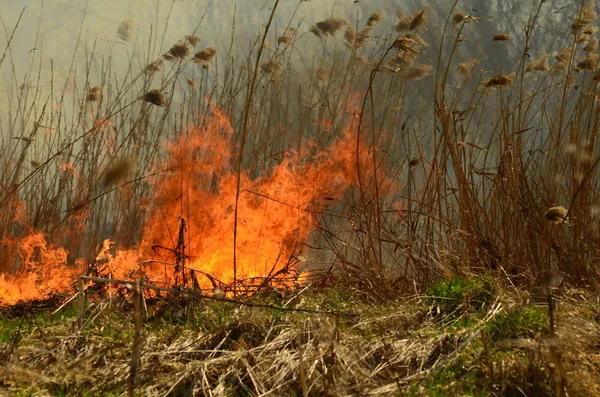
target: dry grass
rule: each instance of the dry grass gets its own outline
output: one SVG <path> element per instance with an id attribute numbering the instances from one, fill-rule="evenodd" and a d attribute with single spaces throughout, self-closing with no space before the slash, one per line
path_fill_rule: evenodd
<path id="1" fill-rule="evenodd" d="M 175 326 L 164 332 L 147 332 L 138 375 L 139 387 L 150 396 L 191 387 L 201 393 L 225 394 L 230 390 L 280 394 L 305 389 L 312 393 L 389 395 L 397 390 L 428 393 L 443 373 L 449 389 L 438 392 L 454 395 L 468 392 L 469 376 L 453 365 L 465 364 L 484 379 L 508 379 L 524 386 L 529 375 L 550 389 L 556 381 L 556 354 L 549 337 L 518 338 L 503 366 L 490 358 L 475 327 L 436 329 L 440 320 L 429 316 L 423 303 L 399 303 L 384 314 L 372 314 L 366 303 L 378 305 L 423 292 L 438 279 L 493 273 L 495 284 L 522 294 L 559 285 L 557 342 L 568 390 L 579 393 L 572 379 L 582 379 L 595 394 L 598 356 L 589 311 L 577 312 L 576 293 L 592 301 L 600 272 L 600 233 L 597 204 L 600 200 L 598 86 L 600 77 L 594 1 L 584 1 L 578 10 L 564 9 L 570 20 L 552 40 L 538 24 L 542 2 L 532 11 L 525 29 L 515 33 L 498 26 L 484 37 L 476 38 L 476 29 L 506 16 L 474 17 L 457 9 L 442 11 L 428 7 L 392 15 L 373 14 L 355 22 L 333 17 L 314 24 L 263 34 L 244 56 L 210 45 L 197 52 L 199 37 L 180 31 L 181 42 L 167 44 L 158 34 L 148 39 L 144 60 L 131 59 L 127 75 L 115 80 L 109 67 L 98 72 L 92 66 L 128 54 L 136 37 L 133 20 L 116 25 L 118 42 L 102 62 L 89 62 L 75 55 L 77 68 L 62 83 L 46 81 L 41 54 L 25 82 L 7 77 L 4 95 L 11 100 L 3 120 L 0 142 L 0 281 L 20 277 L 46 254 L 46 244 L 70 253 L 64 261 L 69 269 L 88 268 L 95 260 L 99 245 L 108 237 L 121 250 L 137 248 L 150 213 L 165 225 L 160 247 L 148 243 L 155 257 L 172 259 L 177 247 L 175 219 L 195 219 L 198 209 L 189 205 L 188 176 L 178 166 L 164 167 L 168 144 L 191 138 L 189 125 L 204 126 L 217 109 L 229 121 L 232 133 L 218 130 L 219 144 L 198 142 L 178 159 L 191 159 L 190 169 L 203 171 L 195 184 L 209 208 L 217 194 L 231 190 L 227 182 L 237 178 L 243 190 L 276 171 L 283 175 L 299 163 L 308 174 L 312 158 L 331 154 L 331 144 L 346 136 L 353 137 L 342 150 L 353 162 L 336 163 L 345 173 L 328 185 L 347 183 L 348 189 L 334 198 L 322 192 L 307 204 L 282 201 L 278 189 L 251 192 L 258 197 L 248 206 L 279 205 L 296 208 L 314 229 L 302 242 L 293 239 L 295 228 L 279 232 L 281 246 L 299 248 L 290 257 L 257 257 L 261 263 L 302 263 L 302 270 L 336 277 L 336 285 L 356 291 L 357 321 L 338 321 L 326 316 L 305 317 L 244 308 L 216 328 Z M 128 316 L 101 300 L 90 310 L 111 325 L 103 329 L 91 316 L 86 332 L 74 332 L 67 320 L 48 329 L 34 326 L 19 342 L 2 373 L 3 382 L 17 388 L 19 379 L 57 391 L 62 386 L 97 393 L 121 388 L 131 357 Z M 182 233 L 183 262 L 213 246 L 187 245 L 195 230 Z M 18 244 L 37 230 L 43 241 L 26 255 Z M 157 181 L 172 180 L 179 193 L 156 192 Z M 192 312 L 205 317 L 224 308 L 200 304 Z M 499 314 L 486 309 L 477 320 L 490 325 Z M 238 279 L 214 287 L 223 294 L 237 288 Z M 42 271 L 32 274 L 31 284 L 43 287 Z M 216 217 L 227 217 L 234 208 L 228 204 Z M 302 51 L 302 45 L 314 46 L 315 55 Z M 178 210 L 163 212 L 173 200 Z M 423 333 L 414 332 L 415 323 L 423 325 Z M 266 241 L 262 228 L 257 248 Z M 214 162 L 217 148 L 226 154 Z M 97 60 L 101 54 L 84 54 Z"/>
<path id="2" fill-rule="evenodd" d="M 429 394 L 438 391 L 453 394 L 481 390 L 509 393 L 516 389 L 546 391 L 537 395 L 553 395 L 553 384 L 551 346 L 558 348 L 569 394 L 600 396 L 599 356 L 593 341 L 600 337 L 584 292 L 573 290 L 565 294 L 556 313 L 559 319 L 556 338 L 538 335 L 527 338 L 496 339 L 494 324 L 503 324 L 507 313 L 518 313 L 517 301 L 505 301 L 479 313 L 463 314 L 449 313 L 436 315 L 426 304 L 408 300 L 372 306 L 345 295 L 338 309 L 342 314 L 352 313 L 353 319 L 295 313 L 279 313 L 260 308 L 234 307 L 219 301 L 199 303 L 171 300 L 164 303 L 164 309 L 151 315 L 144 327 L 136 390 L 148 396 L 174 394 L 228 395 L 242 392 L 257 395 L 267 393 L 286 395 L 302 389 L 302 378 L 309 395 L 388 395 L 395 393 Z M 89 308 L 84 331 L 73 331 L 74 319 L 68 317 L 55 321 L 39 317 L 20 329 L 19 339 L 10 354 L 5 353 L 12 341 L 5 341 L 1 358 L 5 364 L 0 371 L 0 381 L 13 393 L 21 390 L 84 393 L 121 393 L 126 385 L 134 326 L 122 310 L 109 306 L 109 301 L 99 301 Z M 299 309 L 331 304 L 341 298 L 334 295 L 308 294 L 297 299 L 294 308 Z M 519 377 L 524 370 L 530 371 L 529 379 Z M 528 330 L 523 329 L 514 335 L 526 335 Z M 47 322 L 42 331 L 40 322 Z"/>

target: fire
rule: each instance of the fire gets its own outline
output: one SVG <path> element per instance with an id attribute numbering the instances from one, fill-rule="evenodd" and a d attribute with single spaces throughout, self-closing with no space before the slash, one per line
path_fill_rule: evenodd
<path id="1" fill-rule="evenodd" d="M 290 283 L 299 273 L 296 258 L 304 253 L 306 242 L 318 223 L 319 214 L 341 197 L 347 189 L 358 184 L 357 158 L 362 162 L 360 169 L 367 170 L 372 162 L 367 145 L 360 144 L 357 157 L 356 129 L 357 117 L 346 127 L 346 132 L 327 149 L 309 158 L 290 155 L 269 171 L 242 171 L 240 178 L 240 192 L 237 204 L 237 242 L 234 248 L 234 236 L 237 178 L 234 165 L 236 149 L 232 144 L 234 132 L 228 118 L 216 107 L 208 118 L 184 131 L 179 139 L 168 145 L 165 163 L 154 167 L 169 171 L 153 181 L 155 191 L 139 244 L 133 248 L 110 253 L 112 243 L 105 242 L 101 255 L 105 262 L 100 270 L 104 275 L 119 279 L 134 278 L 142 275 L 151 282 L 172 286 L 177 276 L 176 267 L 165 263 L 176 263 L 194 271 L 200 288 L 224 287 L 234 282 L 234 249 L 236 256 L 236 280 L 263 279 L 277 274 Z M 0 304 L 36 299 L 68 288 L 80 270 L 67 267 L 67 250 L 46 245 L 43 236 L 37 234 L 23 241 L 24 246 L 39 248 L 37 257 L 25 249 L 21 268 L 15 276 L 0 276 Z M 162 261 L 141 265 L 146 260 Z"/>
<path id="2" fill-rule="evenodd" d="M 62 248 L 57 248 L 47 243 L 44 235 L 40 233 L 33 233 L 21 240 L 17 248 L 21 263 L 21 267 L 14 276 L 4 274 L 0 274 L 0 304 L 14 304 L 20 301 L 28 301 L 45 298 L 53 294 L 59 293 L 69 288 L 81 270 L 67 266 L 67 258 L 68 252 Z"/>

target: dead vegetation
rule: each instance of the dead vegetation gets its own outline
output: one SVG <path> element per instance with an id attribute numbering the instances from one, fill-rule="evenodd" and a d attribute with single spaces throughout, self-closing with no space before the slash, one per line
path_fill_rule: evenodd
<path id="1" fill-rule="evenodd" d="M 0 302 L 12 308 L 0 307 L 0 393 L 103 394 L 186 395 L 471 395 L 599 396 L 597 281 L 600 270 L 598 103 L 599 60 L 594 1 L 584 1 L 574 10 L 561 38 L 540 47 L 538 19 L 547 2 L 539 1 L 522 32 L 491 33 L 480 39 L 473 35 L 480 22 L 494 24 L 499 16 L 473 16 L 454 7 L 445 15 L 432 6 L 391 15 L 375 13 L 353 21 L 335 17 L 269 32 L 270 21 L 243 57 L 215 45 L 201 32 L 206 47 L 198 52 L 199 36 L 181 31 L 179 42 L 150 46 L 146 60 L 132 64 L 122 82 L 109 74 L 95 76 L 89 62 L 79 74 L 66 76 L 63 90 L 46 107 L 43 83 L 7 81 L 6 96 L 15 98 L 5 119 L 11 128 L 0 140 Z M 39 302 L 50 302 L 53 310 L 73 294 L 73 279 L 82 274 L 125 280 L 128 288 L 85 285 L 91 304 L 79 318 L 72 302 L 54 313 L 33 310 Z M 144 282 L 174 293 L 168 298 L 147 297 L 143 322 L 131 299 L 135 284 Z M 136 37 L 136 25 L 128 19 L 117 26 L 118 50 L 127 55 Z M 322 59 L 301 51 L 306 42 L 322 50 Z M 249 263 L 259 272 L 243 274 Z M 183 299 L 191 291 L 202 298 Z"/>

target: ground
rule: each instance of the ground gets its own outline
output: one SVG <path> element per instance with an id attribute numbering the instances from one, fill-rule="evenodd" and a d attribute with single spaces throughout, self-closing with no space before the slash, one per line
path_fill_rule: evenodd
<path id="1" fill-rule="evenodd" d="M 135 374 L 135 395 L 152 396 L 210 395 L 217 396 L 293 395 L 319 396 L 360 395 L 492 396 L 496 395 L 555 396 L 563 385 L 569 396 L 600 396 L 600 332 L 597 296 L 588 290 L 566 289 L 555 292 L 555 335 L 550 331 L 547 301 L 534 299 L 524 291 L 500 289 L 489 277 L 447 279 L 431 286 L 426 294 L 378 303 L 351 287 L 307 288 L 286 297 L 274 294 L 251 297 L 242 305 L 220 300 L 171 298 L 147 300 L 147 316 L 141 327 L 140 357 Z M 132 302 L 127 297 L 109 299 L 90 296 L 85 314 L 79 321 L 76 300 L 60 308 L 57 299 L 39 309 L 33 304 L 1 309 L 0 338 L 0 395 L 118 396 L 127 394 L 135 336 Z"/>

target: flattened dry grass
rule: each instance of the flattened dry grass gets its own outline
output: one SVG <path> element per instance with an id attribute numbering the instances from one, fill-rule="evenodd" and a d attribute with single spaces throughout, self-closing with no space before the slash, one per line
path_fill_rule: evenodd
<path id="1" fill-rule="evenodd" d="M 136 391 L 146 396 L 181 395 L 297 395 L 304 390 L 307 395 L 459 395 L 463 394 L 492 395 L 522 391 L 530 395 L 555 395 L 557 359 L 570 395 L 600 396 L 600 354 L 597 343 L 600 338 L 591 295 L 578 290 L 566 292 L 558 300 L 556 337 L 548 334 L 546 309 L 528 302 L 525 293 L 516 298 L 501 291 L 483 305 L 479 301 L 467 310 L 439 313 L 429 297 L 418 297 L 379 304 L 364 303 L 358 294 L 327 290 L 295 297 L 287 307 L 338 311 L 339 317 L 234 305 L 217 301 L 169 301 L 153 306 L 162 308 L 150 314 L 144 325 L 142 353 L 136 380 Z M 1 323 L 11 337 L 3 338 L 0 349 L 3 366 L 0 370 L 0 384 L 12 393 L 39 392 L 68 395 L 123 395 L 126 390 L 133 339 L 133 327 L 126 303 L 121 307 L 103 301 L 92 304 L 86 315 L 86 326 L 80 332 L 76 328 L 76 316 L 64 316 L 54 321 L 49 314 L 36 314 L 17 327 L 10 321 Z M 262 297 L 254 303 L 274 302 L 272 297 Z"/>

